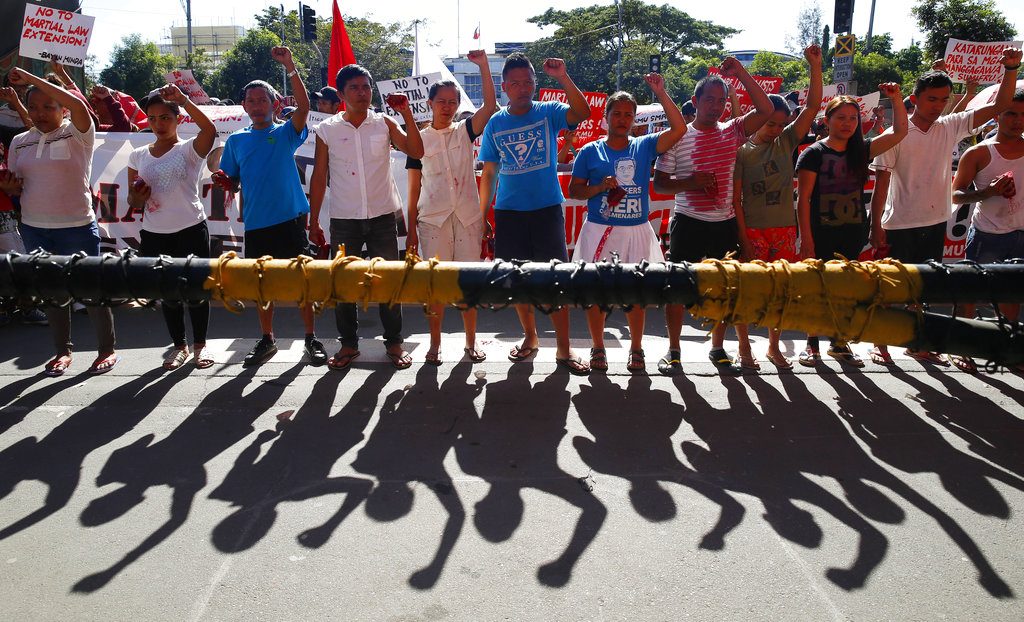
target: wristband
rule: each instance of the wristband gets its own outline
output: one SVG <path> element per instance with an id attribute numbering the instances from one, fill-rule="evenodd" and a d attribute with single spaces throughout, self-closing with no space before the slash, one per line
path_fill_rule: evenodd
<path id="1" fill-rule="evenodd" d="M 288 78 L 290 78 L 296 76 L 298 73 L 297 69 L 293 69 L 293 70 L 289 72 L 286 74 Z"/>
<path id="2" fill-rule="evenodd" d="M 1017 65 L 1013 66 L 1004 66 L 1006 71 L 1015 71 L 1019 69 L 1021 65 L 1019 62 Z"/>

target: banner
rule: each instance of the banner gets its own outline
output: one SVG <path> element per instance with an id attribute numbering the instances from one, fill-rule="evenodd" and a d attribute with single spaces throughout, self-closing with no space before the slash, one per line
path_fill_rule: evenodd
<path id="1" fill-rule="evenodd" d="M 967 103 L 966 110 L 975 110 L 991 104 L 995 101 L 999 88 L 999 84 L 994 84 L 979 92 L 972 100 Z M 1016 81 L 1015 90 L 1024 89 L 1024 79 Z"/>
<path id="2" fill-rule="evenodd" d="M 720 76 L 735 90 L 740 110 L 738 116 L 742 116 L 755 109 L 753 101 L 743 85 L 736 77 L 722 77 L 719 67 L 708 67 L 708 74 Z M 753 76 L 759 87 L 768 94 L 779 94 L 783 79 L 779 77 Z M 727 101 L 721 120 L 725 121 L 732 118 L 732 101 Z"/>
<path id="3" fill-rule="evenodd" d="M 863 96 L 851 96 L 857 102 L 860 107 L 862 119 L 868 117 L 873 109 L 878 106 L 880 99 L 880 92 L 877 91 Z M 824 86 L 822 100 L 817 116 L 819 118 L 823 117 L 827 104 L 837 96 L 846 94 L 844 85 L 837 85 L 833 84 Z M 802 89 L 800 92 L 799 101 L 800 105 L 806 105 L 808 89 Z"/>
<path id="4" fill-rule="evenodd" d="M 1004 73 L 1004 68 L 1000 60 L 1002 52 L 1006 47 L 1021 47 L 1022 41 L 984 42 L 973 42 L 950 38 L 945 51 L 944 60 L 946 71 L 954 83 L 965 83 L 970 80 L 983 84 L 997 83 L 1001 81 Z"/>
<path id="5" fill-rule="evenodd" d="M 442 80 L 440 72 L 426 74 L 391 80 L 378 81 L 376 85 L 381 98 L 382 112 L 400 125 L 404 123 L 402 116 L 396 112 L 387 104 L 386 99 L 389 94 L 396 93 L 405 94 L 409 100 L 409 104 L 416 122 L 430 121 L 433 116 L 428 104 L 429 89 L 432 85 Z"/>
<path id="6" fill-rule="evenodd" d="M 605 110 L 607 99 L 607 93 L 585 92 L 583 94 L 589 104 L 591 113 L 590 117 L 579 124 L 576 130 L 574 144 L 581 146 L 593 141 L 607 133 L 604 121 Z M 567 96 L 563 90 L 543 88 L 539 90 L 539 101 L 556 101 L 568 104 Z"/>
<path id="7" fill-rule="evenodd" d="M 198 105 L 210 103 L 210 98 L 201 86 L 196 80 L 191 69 L 180 69 L 169 72 L 165 74 L 165 78 L 169 84 L 174 84 L 194 103 Z"/>
<path id="8" fill-rule="evenodd" d="M 19 54 L 24 57 L 56 62 L 66 65 L 82 67 L 85 61 L 94 23 L 94 17 L 57 9 L 26 3 L 20 43 Z"/>
<path id="9" fill-rule="evenodd" d="M 634 120 L 634 126 L 653 124 L 656 125 L 667 125 L 667 118 L 665 112 L 661 104 L 651 104 L 647 105 L 639 105 Z"/>

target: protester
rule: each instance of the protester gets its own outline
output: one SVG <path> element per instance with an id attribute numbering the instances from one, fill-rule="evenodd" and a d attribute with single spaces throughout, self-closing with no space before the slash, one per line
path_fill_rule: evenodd
<path id="1" fill-rule="evenodd" d="M 15 67 L 9 74 L 11 85 L 28 85 L 26 96 L 27 111 L 35 127 L 13 138 L 8 157 L 8 171 L 0 171 L 0 190 L 11 196 L 20 195 L 21 215 L 21 235 L 28 249 L 40 249 L 59 255 L 71 255 L 82 251 L 91 256 L 99 256 L 100 238 L 93 211 L 90 184 L 95 128 L 85 103 L 63 88 Z M 45 365 L 45 374 L 52 376 L 63 375 L 72 362 L 71 306 L 47 307 L 47 315 L 57 355 Z M 88 311 L 97 335 L 98 355 L 88 370 L 91 375 L 109 372 L 118 361 L 112 313 L 109 307 L 90 306 Z"/>
<path id="2" fill-rule="evenodd" d="M 695 120 L 696 116 L 696 109 L 692 101 L 687 100 L 683 105 L 681 109 L 682 114 L 685 122 L 689 125 Z"/>
<path id="3" fill-rule="evenodd" d="M 316 93 L 316 107 L 318 112 L 333 115 L 339 112 L 341 105 L 341 99 L 338 90 L 330 86 L 326 86 Z"/>
<path id="4" fill-rule="evenodd" d="M 532 101 L 537 87 L 534 66 L 523 53 L 513 53 L 506 58 L 502 73 L 502 87 L 509 99 L 509 105 L 495 114 L 487 125 L 481 140 L 479 159 L 483 164 L 480 207 L 485 220 L 494 201 L 495 256 L 507 260 L 517 259 L 534 261 L 567 260 L 562 192 L 557 178 L 555 138 L 560 130 L 575 130 L 577 125 L 590 116 L 589 103 L 569 75 L 563 59 L 549 58 L 543 63 L 543 71 L 561 85 L 569 103 Z M 570 345 L 568 308 L 561 307 L 550 314 L 556 333 L 556 363 L 576 375 L 587 375 L 590 367 L 573 353 Z M 510 350 L 509 359 L 514 362 L 526 361 L 536 354 L 540 345 L 533 306 L 521 304 L 515 307 L 524 333 L 523 342 Z"/>
<path id="5" fill-rule="evenodd" d="M 1000 58 L 1005 70 L 995 101 L 974 110 L 941 116 L 951 97 L 953 83 L 945 73 L 929 72 L 918 78 L 911 98 L 916 107 L 906 140 L 871 164 L 877 177 L 871 205 L 871 245 L 877 249 L 888 247 L 890 256 L 908 263 L 922 263 L 943 258 L 947 223 L 952 212 L 950 193 L 952 178 L 950 155 L 959 141 L 1010 107 L 1014 93 L 1017 73 L 1021 60 L 1021 50 L 1007 47 Z M 907 349 L 906 354 L 920 361 L 942 365 L 949 365 L 938 353 Z M 892 359 L 886 346 L 878 345 L 871 350 L 871 359 L 878 364 L 891 365 Z"/>
<path id="6" fill-rule="evenodd" d="M 664 109 L 670 130 L 637 138 L 631 136 L 637 105 L 635 98 L 627 92 L 616 92 L 608 98 L 605 113 L 608 129 L 607 137 L 583 146 L 576 158 L 568 189 L 570 197 L 587 201 L 587 216 L 579 234 L 573 257 L 574 261 L 597 262 L 617 255 L 620 261 L 631 263 L 663 261 L 664 257 L 659 241 L 649 221 L 649 188 L 652 164 L 656 157 L 675 145 L 687 130 L 681 113 L 666 90 L 664 77 L 653 72 L 644 78 Z M 631 342 L 627 369 L 632 372 L 645 371 L 645 356 L 642 343 L 646 310 L 642 305 L 635 305 L 626 313 Z M 592 370 L 608 370 L 608 362 L 604 341 L 605 311 L 592 305 L 587 311 L 587 321 L 592 340 L 589 365 Z"/>
<path id="7" fill-rule="evenodd" d="M 286 69 L 298 107 L 287 123 L 274 124 L 274 116 L 280 104 L 278 93 L 271 85 L 259 80 L 248 83 L 240 93 L 243 109 L 251 120 L 251 125 L 230 135 L 226 141 L 220 162 L 220 170 L 213 174 L 214 182 L 237 189 L 240 184 L 244 202 L 242 213 L 245 229 L 245 255 L 250 258 L 264 257 L 291 258 L 308 254 L 309 241 L 304 230 L 309 206 L 301 185 L 293 154 L 309 135 L 305 124 L 310 109 L 306 91 L 293 61 L 291 50 L 286 47 L 273 47 L 271 57 Z M 243 366 L 259 365 L 274 355 L 278 350 L 273 332 L 273 302 L 257 309 L 263 336 L 244 358 Z M 328 359 L 323 344 L 316 338 L 312 305 L 307 303 L 299 308 L 305 328 L 305 351 L 313 365 L 321 365 Z"/>
<path id="8" fill-rule="evenodd" d="M 657 159 L 654 181 L 655 192 L 675 195 L 675 212 L 669 228 L 670 239 L 669 259 L 674 262 L 699 262 L 706 258 L 722 259 L 737 250 L 738 240 L 733 201 L 733 176 L 737 150 L 768 118 L 774 109 L 767 95 L 737 59 L 729 56 L 721 64 L 721 76 L 709 75 L 697 83 L 692 100 L 696 110 L 696 117 L 683 139 Z M 670 350 L 658 363 L 659 372 L 666 375 L 682 374 L 680 338 L 684 315 L 683 304 L 665 305 Z M 740 117 L 720 122 L 727 100 L 727 86 L 722 78 L 736 77 L 751 97 L 755 109 Z M 731 358 L 723 348 L 726 325 L 719 322 L 712 331 L 712 346 L 708 357 L 718 368 L 737 371 Z M 746 325 L 737 325 L 737 332 L 746 332 Z"/>
<path id="9" fill-rule="evenodd" d="M 961 158 L 952 187 L 952 200 L 955 205 L 977 203 L 971 215 L 971 225 L 967 235 L 966 259 L 980 263 L 993 263 L 1024 256 L 1024 195 L 1017 190 L 1015 179 L 1024 179 L 1024 88 L 1015 92 L 1010 108 L 997 115 L 997 136 L 970 149 Z M 960 369 L 970 372 L 976 371 L 976 365 L 969 357 L 950 355 L 947 359 Z M 1002 304 L 996 309 L 1011 320 L 1017 320 L 1020 310 L 1020 304 Z M 975 304 L 966 304 L 962 306 L 965 317 L 973 317 Z"/>
<path id="10" fill-rule="evenodd" d="M 860 123 L 861 113 L 859 104 L 851 96 L 837 96 L 826 105 L 825 117 L 829 136 L 805 149 L 797 162 L 798 182 L 798 207 L 801 257 L 831 260 L 837 255 L 855 260 L 866 244 L 869 221 L 862 198 L 871 159 L 891 149 L 906 137 L 908 123 L 898 83 L 878 84 L 879 91 L 893 102 L 893 126 L 880 137 L 873 139 L 863 137 Z M 859 367 L 865 365 L 843 340 L 833 340 L 827 354 L 844 363 Z M 799 356 L 799 363 L 812 368 L 821 362 L 818 336 L 808 336 L 806 348 Z"/>
<path id="11" fill-rule="evenodd" d="M 460 92 L 456 83 L 448 80 L 436 83 L 430 87 L 428 102 L 432 112 L 432 120 L 420 134 L 425 148 L 422 160 L 411 158 L 407 160 L 409 197 L 408 210 L 409 230 L 405 245 L 414 252 L 420 250 L 423 257 L 451 261 L 478 261 L 480 256 L 480 242 L 484 228 L 483 218 L 479 208 L 479 194 L 475 178 L 473 144 L 497 108 L 494 84 L 490 72 L 486 51 L 477 50 L 468 52 L 467 58 L 479 67 L 484 103 L 470 119 L 452 123 L 460 105 Z M 428 364 L 437 365 L 441 364 L 440 345 L 444 305 L 431 305 L 428 310 L 430 345 L 424 359 Z M 486 354 L 476 346 L 477 310 L 471 307 L 462 311 L 465 339 L 464 354 L 472 363 L 486 360 Z"/>
<path id="12" fill-rule="evenodd" d="M 0 88 L 0 101 L 6 103 L 9 109 L 17 113 L 25 129 L 31 128 L 33 124 L 28 112 L 15 89 L 9 86 Z"/>
<path id="13" fill-rule="evenodd" d="M 310 184 L 311 210 L 310 237 L 317 244 L 324 244 L 324 234 L 319 224 L 319 216 L 330 173 L 330 234 L 332 247 L 344 246 L 348 254 L 359 255 L 365 245 L 370 256 L 393 260 L 399 259 L 396 212 L 401 210 L 401 199 L 391 168 L 391 143 L 412 158 L 423 158 L 423 143 L 406 95 L 389 95 L 389 105 L 402 117 L 406 131 L 390 118 L 372 110 L 373 82 L 371 74 L 361 65 L 349 64 L 338 71 L 336 83 L 345 103 L 345 112 L 327 119 L 317 126 L 313 173 Z M 360 355 L 356 304 L 341 303 L 334 306 L 341 347 L 327 364 L 333 369 L 344 369 Z M 412 359 L 403 347 L 401 306 L 381 303 L 379 309 L 387 356 L 396 369 L 406 369 L 412 364 Z"/>
<path id="14" fill-rule="evenodd" d="M 809 67 L 810 81 L 806 105 L 795 121 L 790 122 L 790 104 L 779 95 L 768 95 L 774 108 L 770 117 L 738 151 L 734 175 L 734 202 L 741 260 L 756 260 L 769 261 L 782 260 L 798 262 L 796 214 L 793 195 L 794 160 L 793 153 L 810 129 L 820 105 L 822 96 L 822 53 L 820 47 L 813 45 L 803 51 Z M 779 369 L 792 369 L 792 362 L 780 351 L 780 330 L 770 327 L 767 359 Z M 757 371 L 760 367 L 752 352 L 749 339 L 744 332 L 738 331 L 740 367 Z"/>
<path id="15" fill-rule="evenodd" d="M 140 252 L 143 256 L 210 257 L 210 240 L 204 207 L 200 201 L 198 184 L 202 169 L 217 137 L 217 131 L 212 121 L 175 85 L 167 85 L 150 93 L 141 103 L 148 116 L 148 126 L 156 137 L 155 143 L 135 149 L 129 157 L 128 178 L 128 203 L 143 212 Z M 172 370 L 182 366 L 189 358 L 190 352 L 186 339 L 184 315 L 186 304 L 164 301 L 160 306 L 175 348 L 162 364 L 165 369 Z M 210 312 L 209 302 L 204 300 L 188 304 L 193 336 L 193 359 L 197 368 L 209 368 L 215 362 L 205 346 Z M 200 130 L 198 135 L 188 140 L 180 140 L 177 133 L 183 107 Z"/>

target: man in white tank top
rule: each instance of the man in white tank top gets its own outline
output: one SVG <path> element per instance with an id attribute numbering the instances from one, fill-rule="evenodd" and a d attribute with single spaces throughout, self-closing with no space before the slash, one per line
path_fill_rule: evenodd
<path id="1" fill-rule="evenodd" d="M 1024 183 L 1021 189 L 1016 188 L 1015 179 L 1024 180 L 1024 89 L 1018 89 L 1013 98 L 1011 107 L 997 116 L 998 129 L 995 137 L 969 149 L 962 157 L 953 184 L 953 200 L 954 204 L 976 203 L 971 219 L 966 255 L 968 259 L 982 263 L 991 263 L 1024 256 Z M 1020 305 L 1000 305 L 1000 310 L 1011 320 L 1018 317 Z M 970 318 L 973 314 L 973 305 L 965 310 Z"/>

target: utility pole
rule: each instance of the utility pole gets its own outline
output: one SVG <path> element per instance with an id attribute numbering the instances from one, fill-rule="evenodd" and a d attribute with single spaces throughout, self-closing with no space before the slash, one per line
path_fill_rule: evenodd
<path id="1" fill-rule="evenodd" d="M 868 32 L 867 35 L 867 40 L 865 48 L 865 53 L 869 53 L 871 50 L 872 37 L 873 29 L 873 23 L 875 11 L 875 0 L 872 0 L 870 12 Z"/>
<path id="2" fill-rule="evenodd" d="M 192 69 L 193 40 L 192 31 L 191 4 L 191 0 L 185 0 L 186 21 L 187 31 L 187 66 Z"/>
<path id="3" fill-rule="evenodd" d="M 282 64 L 282 97 L 287 97 L 288 91 L 288 82 L 287 71 Z M 285 12 L 283 4 L 280 5 L 281 13 L 281 44 L 282 46 L 286 45 L 285 40 Z"/>
<path id="4" fill-rule="evenodd" d="M 619 0 L 615 0 L 618 17 L 618 44 L 616 67 L 616 90 L 621 90 L 621 63 L 623 43 L 622 20 L 622 6 Z"/>

